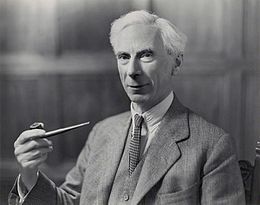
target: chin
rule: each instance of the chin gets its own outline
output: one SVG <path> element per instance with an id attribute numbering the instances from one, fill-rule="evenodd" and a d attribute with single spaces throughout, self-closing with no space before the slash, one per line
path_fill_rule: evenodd
<path id="1" fill-rule="evenodd" d="M 149 96 L 143 95 L 133 95 L 129 96 L 129 97 L 132 102 L 133 102 L 137 104 L 146 104 L 149 100 L 150 99 Z"/>

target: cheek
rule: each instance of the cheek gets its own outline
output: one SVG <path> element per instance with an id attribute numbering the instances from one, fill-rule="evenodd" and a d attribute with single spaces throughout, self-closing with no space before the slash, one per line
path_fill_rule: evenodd
<path id="1" fill-rule="evenodd" d="M 123 68 L 120 66 L 118 66 L 118 70 L 121 82 L 122 81 L 123 83 L 124 79 L 125 73 Z"/>
<path id="2" fill-rule="evenodd" d="M 158 90 L 162 90 L 167 87 L 170 86 L 171 76 L 168 70 L 162 69 L 160 70 L 156 70 L 152 73 L 151 74 L 151 78 L 153 85 L 154 89 L 158 91 Z"/>
<path id="3" fill-rule="evenodd" d="M 146 63 L 142 64 L 142 68 L 143 72 L 145 75 L 146 76 L 152 80 L 154 80 L 154 78 L 155 78 L 160 67 L 158 63 L 159 62 L 154 61 L 156 62 L 152 62 L 147 64 Z"/>

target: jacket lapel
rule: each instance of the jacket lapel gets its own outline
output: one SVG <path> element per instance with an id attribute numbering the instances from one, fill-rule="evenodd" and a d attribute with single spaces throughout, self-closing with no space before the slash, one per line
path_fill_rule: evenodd
<path id="1" fill-rule="evenodd" d="M 169 169 L 181 156 L 181 152 L 178 146 L 177 142 L 189 138 L 188 113 L 188 109 L 181 105 L 176 96 L 159 127 L 156 135 L 152 141 L 147 153 L 142 169 L 136 189 L 133 197 L 132 204 L 138 204 L 145 195 L 163 176 Z"/>
<path id="2" fill-rule="evenodd" d="M 109 197 L 112 187 L 113 183 L 123 152 L 125 144 L 126 138 L 128 136 L 128 132 L 131 124 L 131 118 L 130 113 L 128 113 L 120 117 L 119 120 L 115 122 L 116 124 L 115 129 L 108 131 L 109 139 L 111 139 L 108 146 L 108 151 L 104 154 L 107 155 L 103 157 L 105 158 L 103 165 L 101 166 L 104 167 L 104 171 L 101 179 L 100 182 L 98 190 L 98 204 L 108 204 L 108 201 Z"/>

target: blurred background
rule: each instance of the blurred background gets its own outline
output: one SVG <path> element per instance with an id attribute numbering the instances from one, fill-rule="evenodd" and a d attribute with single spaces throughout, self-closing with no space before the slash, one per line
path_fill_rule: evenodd
<path id="1" fill-rule="evenodd" d="M 254 162 L 256 140 L 260 132 L 260 0 L 255 0 L 102 0 L 0 0 L 0 150 L 0 204 L 6 204 L 8 193 L 18 173 L 18 169 L 13 153 L 13 144 L 20 133 L 36 121 L 44 122 L 46 130 L 50 130 L 91 120 L 91 125 L 54 138 L 54 151 L 50 154 L 46 164 L 42 168 L 55 182 L 61 183 L 66 173 L 73 165 L 87 138 L 89 132 L 96 122 L 108 116 L 127 110 L 129 106 L 129 102 L 121 86 L 117 72 L 116 62 L 109 43 L 108 35 L 111 22 L 126 12 L 137 9 L 146 9 L 170 20 L 188 36 L 188 41 L 182 70 L 175 80 L 175 91 L 178 97 L 184 104 L 230 133 L 235 140 L 239 159 L 245 159 Z"/>

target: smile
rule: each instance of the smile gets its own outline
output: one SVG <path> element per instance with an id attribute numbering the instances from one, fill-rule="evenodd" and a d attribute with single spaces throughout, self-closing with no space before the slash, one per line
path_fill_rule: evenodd
<path id="1" fill-rule="evenodd" d="M 132 89 L 140 89 L 146 86 L 147 85 L 149 84 L 145 84 L 141 85 L 128 85 L 126 86 Z"/>

